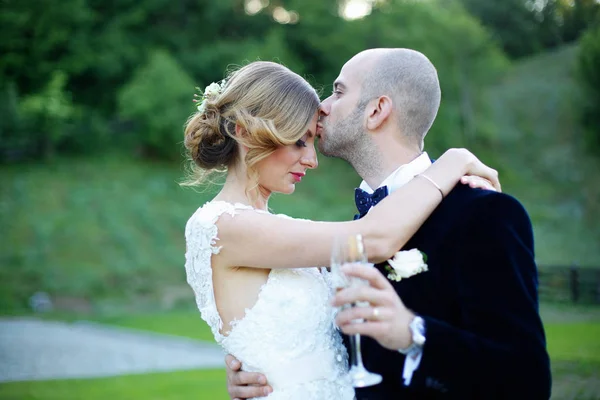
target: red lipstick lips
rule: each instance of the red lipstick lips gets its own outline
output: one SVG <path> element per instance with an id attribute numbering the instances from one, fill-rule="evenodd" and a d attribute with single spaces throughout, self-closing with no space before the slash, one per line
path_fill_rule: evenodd
<path id="1" fill-rule="evenodd" d="M 300 182 L 305 175 L 305 173 L 297 173 L 293 172 L 291 173 L 294 177 L 294 179 L 296 182 Z"/>

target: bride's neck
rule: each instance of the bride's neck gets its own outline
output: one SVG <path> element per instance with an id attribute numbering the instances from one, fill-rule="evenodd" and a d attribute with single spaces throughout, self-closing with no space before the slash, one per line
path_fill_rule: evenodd
<path id="1" fill-rule="evenodd" d="M 268 211 L 268 201 L 270 194 L 263 188 L 250 183 L 245 170 L 244 171 L 236 168 L 228 170 L 225 182 L 219 194 L 214 198 L 217 200 L 226 201 L 230 203 L 239 203 L 252 206 L 256 209 Z M 249 191 L 248 189 L 252 187 L 255 187 Z"/>

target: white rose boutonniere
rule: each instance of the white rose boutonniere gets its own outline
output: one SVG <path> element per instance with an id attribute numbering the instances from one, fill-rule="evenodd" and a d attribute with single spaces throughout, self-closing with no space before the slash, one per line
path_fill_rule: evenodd
<path id="1" fill-rule="evenodd" d="M 412 249 L 407 251 L 400 251 L 395 254 L 393 258 L 388 260 L 388 264 L 385 268 L 388 272 L 387 278 L 397 282 L 417 274 L 428 270 L 427 263 L 426 265 L 427 258 L 426 254 L 416 249 Z"/>

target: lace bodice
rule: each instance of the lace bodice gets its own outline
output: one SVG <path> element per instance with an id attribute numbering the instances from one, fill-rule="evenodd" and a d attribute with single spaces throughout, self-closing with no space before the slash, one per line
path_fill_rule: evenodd
<path id="1" fill-rule="evenodd" d="M 194 291 L 201 317 L 208 323 L 216 340 L 226 352 L 241 360 L 244 370 L 264 373 L 273 389 L 273 393 L 266 397 L 270 400 L 322 400 L 350 400 L 355 397 L 347 373 L 347 354 L 333 320 L 333 311 L 329 304 L 332 292 L 328 283 L 327 271 L 317 268 L 273 269 L 261 289 L 256 304 L 250 309 L 246 309 L 245 317 L 233 323 L 228 336 L 221 335 L 223 324 L 216 307 L 213 286 L 211 262 L 212 255 L 219 253 L 217 221 L 224 212 L 232 216 L 240 212 L 262 212 L 245 205 L 214 201 L 206 204 L 189 219 L 185 232 L 187 245 L 186 260 L 187 281 Z"/>

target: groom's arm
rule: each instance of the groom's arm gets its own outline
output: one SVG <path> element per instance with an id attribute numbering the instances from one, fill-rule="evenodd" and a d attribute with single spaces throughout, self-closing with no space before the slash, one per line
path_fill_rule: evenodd
<path id="1" fill-rule="evenodd" d="M 461 308 L 461 326 L 453 326 L 442 321 L 424 316 L 426 324 L 426 341 L 420 363 L 412 378 L 410 386 L 414 388 L 423 387 L 436 388 L 462 398 L 511 398 L 546 399 L 550 397 L 551 380 L 543 327 L 538 312 L 537 281 L 537 270 L 534 258 L 532 229 L 528 215 L 518 201 L 506 195 L 490 195 L 478 200 L 466 226 L 454 238 L 456 246 L 449 246 L 448 267 L 456 268 L 456 277 Z"/>
<path id="2" fill-rule="evenodd" d="M 410 391 L 423 396 L 435 393 L 461 399 L 482 398 L 510 398 L 547 399 L 550 395 L 550 372 L 543 328 L 538 311 L 537 288 L 537 271 L 533 254 L 533 237 L 530 221 L 525 211 L 518 201 L 506 195 L 488 193 L 477 198 L 470 206 L 468 214 L 459 218 L 463 226 L 453 230 L 445 245 L 448 249 L 447 254 L 439 254 L 449 272 L 448 285 L 456 289 L 459 306 L 455 325 L 423 315 L 425 320 L 426 338 L 418 367 L 410 379 Z M 346 288 L 336 294 L 333 305 L 338 306 L 359 302 L 370 302 L 370 307 L 347 308 L 338 313 L 336 321 L 344 333 L 369 335 L 390 351 L 407 348 L 412 341 L 409 323 L 415 316 L 404 304 L 388 280 L 377 269 L 358 266 L 343 267 L 345 273 L 369 281 L 370 285 Z M 398 383 L 403 383 L 404 362 L 396 363 Z M 352 323 L 357 319 L 364 319 L 363 324 Z"/>

